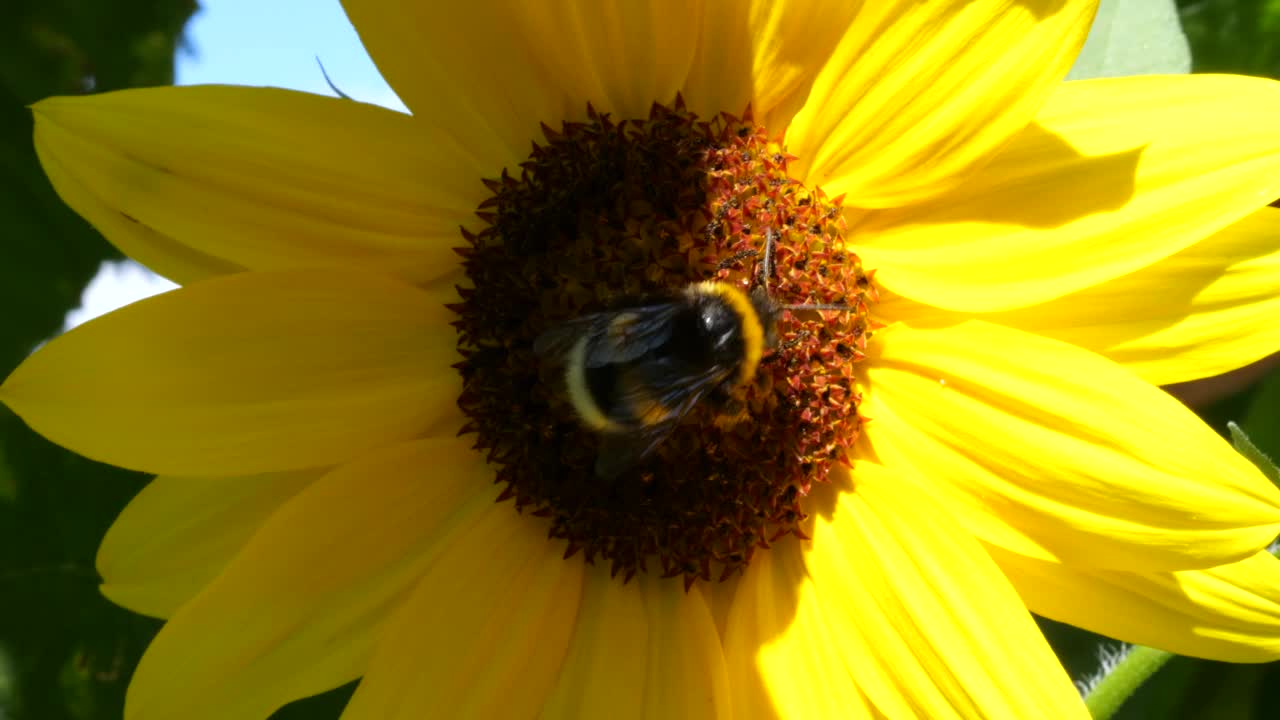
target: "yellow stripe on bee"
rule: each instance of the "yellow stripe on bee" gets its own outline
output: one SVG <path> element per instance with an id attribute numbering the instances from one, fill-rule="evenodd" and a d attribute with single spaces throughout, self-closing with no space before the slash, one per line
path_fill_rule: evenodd
<path id="1" fill-rule="evenodd" d="M 587 337 L 578 338 L 566 358 L 566 371 L 565 376 L 567 393 L 570 401 L 583 423 L 592 429 L 604 431 L 620 429 L 618 425 L 607 417 L 592 396 L 586 381 L 586 355 Z"/>
<path id="2" fill-rule="evenodd" d="M 705 281 L 695 286 L 698 292 L 716 295 L 725 301 L 740 319 L 744 351 L 744 358 L 739 367 L 739 383 L 746 383 L 753 378 L 763 355 L 764 347 L 764 328 L 755 308 L 747 294 L 733 285 L 717 281 Z"/>

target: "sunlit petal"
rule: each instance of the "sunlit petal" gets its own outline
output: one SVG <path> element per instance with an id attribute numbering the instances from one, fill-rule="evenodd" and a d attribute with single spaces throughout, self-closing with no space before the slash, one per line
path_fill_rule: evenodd
<path id="1" fill-rule="evenodd" d="M 869 391 L 863 412 L 872 418 L 865 432 L 886 465 L 917 468 L 926 492 L 938 492 L 974 534 L 1023 554 L 1109 568 L 1167 570 L 1207 567 L 1247 557 L 1274 538 L 1280 528 L 1280 491 L 1181 404 L 1111 362 L 1063 343 L 971 320 L 953 327 L 923 330 L 896 325 L 883 333 L 868 371 Z"/>
<path id="2" fill-rule="evenodd" d="M 1084 709 L 1070 682 L 1012 589 L 980 547 L 949 519 L 945 508 L 904 492 L 893 472 L 873 463 L 861 461 L 855 466 L 856 486 L 840 490 L 832 513 L 815 518 L 812 544 L 805 543 L 801 566 L 785 544 L 770 552 L 768 560 L 750 568 L 742 584 L 742 600 L 731 613 L 725 646 L 736 687 L 745 686 L 741 653 L 751 653 L 778 717 L 811 717 L 833 699 L 856 700 L 850 686 L 855 686 L 880 715 L 891 717 L 1084 717 Z"/>
<path id="3" fill-rule="evenodd" d="M 993 546 L 988 549 L 1030 608 L 1036 613 L 1124 641 L 1164 649 L 1178 654 L 1232 662 L 1270 662 L 1280 659 L 1280 561 L 1265 550 L 1238 562 L 1206 569 L 1163 573 L 1131 573 L 1084 568 L 1031 559 Z"/>
<path id="4" fill-rule="evenodd" d="M 555 687 L 541 713 L 541 718 L 602 717 L 625 719 L 699 718 L 736 717 L 730 708 L 727 679 L 719 637 L 700 591 L 685 592 L 678 582 L 643 576 L 624 586 L 604 568 L 590 568 L 587 573 L 573 638 Z"/>
<path id="5" fill-rule="evenodd" d="M 1125 276 L 1036 306 L 982 315 L 984 320 L 1051 337 L 1091 350 L 1127 367 L 1150 383 L 1163 385 L 1218 375 L 1263 358 L 1280 348 L 1280 292 L 1280 209 L 1265 207 L 1179 253 Z M 962 321 L 964 315 L 893 296 L 876 309 L 887 321 L 902 321 L 917 326 L 944 326 Z"/>
<path id="6" fill-rule="evenodd" d="M 954 310 L 986 312 L 1036 304 L 1107 281 L 1162 259 L 1243 218 L 1280 195 L 1280 135 L 1273 130 L 1280 111 L 1280 82 L 1234 76 L 1146 76 L 1065 83 L 1053 94 L 1032 125 L 1015 137 L 990 163 L 947 196 L 925 205 L 870 213 L 854 219 L 849 234 L 868 267 L 878 268 L 877 280 L 888 289 L 923 303 Z"/>
<path id="7" fill-rule="evenodd" d="M 1023 129 L 1069 69 L 1086 36 L 1097 4 L 1092 0 L 1038 0 L 1014 3 L 997 0 L 944 0 L 925 2 L 864 2 L 826 66 L 816 76 L 805 103 L 787 131 L 788 149 L 801 159 L 800 177 L 833 195 L 847 195 L 846 204 L 856 207 L 895 207 L 935 197 L 962 184 L 971 171 Z"/>
<path id="8" fill-rule="evenodd" d="M 690 108 L 705 118 L 723 111 L 739 115 L 750 104 L 755 121 L 768 128 L 785 129 L 808 96 L 818 72 L 828 63 L 835 48 L 859 13 L 859 5 L 841 0 L 717 0 L 705 2 L 697 54 L 682 92 Z"/>
<path id="9" fill-rule="evenodd" d="M 828 626 L 797 546 L 782 542 L 769 551 L 757 554 L 740 582 L 727 621 L 724 642 L 735 716 L 755 720 L 827 717 L 874 718 L 869 702 L 858 685 L 874 673 L 883 682 L 882 668 L 870 661 L 855 674 L 847 665 L 844 658 L 865 650 L 865 639 L 857 632 L 840 636 Z"/>

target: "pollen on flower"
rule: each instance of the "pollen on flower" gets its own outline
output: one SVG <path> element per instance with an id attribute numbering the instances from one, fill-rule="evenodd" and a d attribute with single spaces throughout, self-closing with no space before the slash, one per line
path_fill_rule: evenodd
<path id="1" fill-rule="evenodd" d="M 803 501 L 814 481 L 823 482 L 833 464 L 845 462 L 862 426 L 852 367 L 861 359 L 872 331 L 867 306 L 877 298 L 873 280 L 844 242 L 840 202 L 787 176 L 790 155 L 746 114 L 699 120 L 678 100 L 671 106 L 655 105 L 647 118 L 617 121 L 588 107 L 587 121 L 549 128 L 518 170 L 484 182 L 493 194 L 477 209 L 484 228 L 463 232 L 466 243 L 460 249 L 469 283 L 455 306 L 464 390 L 458 401 L 477 446 L 497 468 L 497 480 L 518 510 L 549 519 L 549 533 L 592 562 L 606 562 L 623 581 L 642 571 L 692 581 L 728 578 L 743 569 L 756 553 L 787 534 L 802 536 Z M 757 281 L 767 232 L 777 240 L 769 294 L 780 304 L 841 305 L 849 310 L 784 310 L 778 324 L 778 342 L 751 378 L 726 398 L 697 402 L 672 432 L 619 476 L 603 480 L 594 470 L 602 436 L 580 423 L 566 395 L 564 374 L 533 352 L 534 340 L 543 332 L 589 313 L 626 308 L 712 278 L 747 290 Z"/>

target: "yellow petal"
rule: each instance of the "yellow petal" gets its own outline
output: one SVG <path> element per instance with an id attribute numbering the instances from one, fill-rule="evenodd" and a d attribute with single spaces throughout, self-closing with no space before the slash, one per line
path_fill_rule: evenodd
<path id="1" fill-rule="evenodd" d="M 694 4 L 671 2 L 650 3 L 582 1 L 554 3 L 514 3 L 485 0 L 454 4 L 396 2 L 392 0 L 344 0 L 344 7 L 379 70 L 418 120 L 466 148 L 479 162 L 485 176 L 495 177 L 504 167 L 513 171 L 528 156 L 531 141 L 543 139 L 539 122 L 558 128 L 563 120 L 584 118 L 588 102 L 618 118 L 646 117 L 653 102 L 671 102 L 682 84 L 694 54 L 701 10 Z"/>
<path id="2" fill-rule="evenodd" d="M 1038 305 L 983 315 L 983 319 L 1084 347 L 1119 363 L 1153 384 L 1168 384 L 1222 374 L 1261 359 L 1280 347 L 1280 323 L 1275 323 L 1280 301 L 1280 209 L 1263 208 L 1176 254 L 1129 274 Z M 876 308 L 882 318 L 931 327 L 961 322 L 961 315 L 896 296 Z"/>
<path id="3" fill-rule="evenodd" d="M 462 242 L 457 230 L 485 195 L 477 167 L 447 141 L 410 117 L 372 105 L 272 88 L 198 86 L 131 90 L 91 96 L 54 98 L 35 104 L 35 147 L 59 195 L 125 252 L 181 283 L 229 271 L 313 266 L 364 267 L 423 282 L 458 264 L 451 249 Z"/>
<path id="4" fill-rule="evenodd" d="M 893 292 L 927 304 L 955 310 L 986 312 L 1040 303 L 1117 277 L 1162 259 L 1239 220 L 1280 195 L 1280 133 L 1275 133 L 1275 118 L 1280 116 L 1280 82 L 1235 76 L 1147 76 L 1063 83 L 1031 125 L 955 192 L 920 206 L 869 213 L 853 222 L 849 230 L 867 267 L 878 268 L 877 281 Z"/>
<path id="5" fill-rule="evenodd" d="M 1280 659 L 1280 561 L 1265 550 L 1238 562 L 1202 570 L 1140 574 L 1075 567 L 1027 558 L 996 547 L 987 548 L 1028 605 L 1036 613 L 1127 642 L 1160 648 L 1177 654 L 1231 662 L 1269 662 Z"/>
<path id="6" fill-rule="evenodd" d="M 726 668 L 718 634 L 709 608 L 700 593 L 684 593 L 678 581 L 646 578 L 640 581 L 644 588 L 646 606 L 650 619 L 650 642 L 644 692 L 644 719 L 661 720 L 665 718 L 732 718 Z"/>
<path id="7" fill-rule="evenodd" d="M 705 3 L 697 51 L 682 93 L 690 109 L 705 118 L 725 111 L 739 116 L 750 103 L 755 121 L 775 134 L 785 129 L 808 95 L 813 82 L 857 14 L 859 5 L 841 0 L 754 0 L 716 0 Z"/>
<path id="8" fill-rule="evenodd" d="M 733 669 L 744 649 L 754 652 L 757 667 L 779 716 L 800 718 L 833 710 L 820 697 L 851 702 L 853 684 L 881 717 L 990 717 L 995 718 L 1084 717 L 1083 704 L 1023 605 L 980 546 L 949 518 L 946 509 L 904 489 L 892 472 L 861 459 L 854 467 L 855 486 L 815 490 L 837 494 L 830 512 L 818 512 L 800 567 L 787 559 L 785 546 L 767 553 L 776 570 L 760 577 L 754 564 L 743 581 L 742 605 L 731 610 L 725 648 Z M 733 635 L 745 629 L 757 646 L 735 642 Z"/>
<path id="9" fill-rule="evenodd" d="M 140 613 L 163 618 L 170 617 L 220 573 L 270 515 L 316 479 L 323 471 L 301 471 L 245 477 L 195 478 L 161 476 L 150 482 L 125 508 L 108 531 L 97 553 L 97 568 L 104 581 L 100 591 L 115 603 Z"/>
<path id="10" fill-rule="evenodd" d="M 415 590 L 389 621 L 362 681 L 343 716 L 344 720 L 392 720 L 396 718 L 533 718 L 554 683 L 572 635 L 581 595 L 583 563 L 580 558 L 563 559 L 565 544 L 547 539 L 547 521 L 518 514 L 511 503 L 490 504 L 443 539 L 441 552 L 423 572 Z"/>
<path id="11" fill-rule="evenodd" d="M 862 3 L 844 38 L 817 77 L 805 103 L 786 133 L 789 150 L 799 156 L 798 176 L 834 195 L 847 194 L 846 204 L 858 207 L 893 207 L 934 197 L 964 182 L 968 173 L 1024 128 L 1069 69 L 1085 40 L 1097 0 L 1040 0 L 1012 3 L 996 0 L 954 0 L 923 3 L 899 0 Z"/>
<path id="12" fill-rule="evenodd" d="M 644 593 L 635 581 L 625 586 L 602 568 L 587 568 L 574 632 L 555 685 L 539 715 L 547 719 L 566 718 L 615 717 L 621 720 L 643 717 L 645 676 L 649 655 L 649 624 Z"/>
<path id="13" fill-rule="evenodd" d="M 1280 348 L 1280 292 L 1280 209 L 1265 207 L 1181 252 L 1134 273 L 1038 307 L 995 316 L 993 321 L 1029 329 L 1093 350 L 1120 363 L 1152 383 L 1162 385 L 1219 375 L 1259 360 Z"/>
<path id="14" fill-rule="evenodd" d="M 179 284 L 185 284 L 210 277 L 244 271 L 242 266 L 197 250 L 171 237 L 165 235 L 108 205 L 56 156 L 43 151 L 41 145 L 36 145 L 43 169 L 63 201 L 85 218 L 106 238 L 130 257 L 155 272 Z"/>
<path id="15" fill-rule="evenodd" d="M 529 46 L 530 58 L 540 63 L 568 104 L 569 116 L 580 116 L 589 100 L 596 109 L 611 112 L 619 119 L 647 117 L 654 102 L 671 103 L 681 88 L 693 62 L 700 27 L 701 3 L 678 0 L 572 0 L 552 3 L 492 3 L 509 13 L 506 25 L 519 25 Z M 522 117 L 524 133 L 529 133 L 542 118 Z"/>
<path id="16" fill-rule="evenodd" d="M 513 168 L 528 155 L 531 140 L 537 139 L 540 120 L 553 126 L 564 113 L 567 100 L 559 95 L 556 79 L 547 75 L 532 45 L 555 47 L 527 35 L 513 18 L 521 15 L 520 5 L 482 1 L 463 3 L 406 3 L 393 0 L 343 0 L 343 7 L 379 71 L 427 132 L 458 143 L 475 156 L 483 177 L 495 177 L 504 168 Z"/>
<path id="17" fill-rule="evenodd" d="M 678 580 L 640 576 L 625 586 L 602 567 L 588 568 L 573 637 L 555 686 L 540 714 L 545 719 L 610 717 L 619 720 L 734 717 L 729 708 L 728 683 L 720 641 L 703 595 L 696 590 L 686 593 Z"/>
<path id="18" fill-rule="evenodd" d="M 1112 569 L 1176 570 L 1211 566 L 1247 557 L 1274 538 L 1280 528 L 1280 491 L 1181 404 L 1108 360 L 1060 342 L 975 320 L 946 328 L 919 330 L 897 324 L 878 335 L 867 370 L 869 390 L 862 412 L 872 418 L 866 432 L 878 456 L 888 465 L 918 468 L 923 492 L 939 494 L 975 535 L 1023 554 Z M 903 472 L 904 482 L 913 483 L 913 474 Z"/>
<path id="19" fill-rule="evenodd" d="M 856 654 L 852 648 L 865 649 L 861 633 L 836 634 L 845 627 L 830 628 L 820 608 L 811 579 L 806 574 L 798 543 L 788 540 L 755 555 L 740 583 L 727 619 L 724 641 L 735 717 L 748 720 L 875 717 L 858 684 L 873 674 L 881 676 L 886 670 L 869 663 L 857 669 L 847 667 L 843 656 Z"/>
<path id="20" fill-rule="evenodd" d="M 29 357 L 0 387 L 0 399 L 47 438 L 97 460 L 144 471 L 187 476 L 252 474 L 336 464 L 375 447 L 423 435 L 446 418 L 455 417 L 460 380 L 450 364 L 456 361 L 452 315 L 443 305 L 451 291 L 434 296 L 384 276 L 332 270 L 245 273 L 216 278 L 147 299 L 73 329 Z"/>
<path id="21" fill-rule="evenodd" d="M 1047 317 L 1021 326 L 1096 351 L 1123 365 L 1153 384 L 1163 385 L 1218 375 L 1260 360 L 1280 347 L 1280 209 L 1265 207 L 1178 254 L 1129 275 L 1046 305 Z M 1001 316 L 993 321 L 1014 325 Z"/>
<path id="22" fill-rule="evenodd" d="M 1054 338 L 1089 349 L 1123 365 L 1152 384 L 1163 385 L 1218 375 L 1259 360 L 1280 348 L 1280 292 L 1280 209 L 1265 207 L 1192 246 L 1141 270 L 1039 305 L 983 315 L 982 319 Z M 960 323 L 962 315 L 895 296 L 876 308 L 883 318 L 925 327 Z"/>
<path id="23" fill-rule="evenodd" d="M 347 683 L 364 672 L 388 616 L 403 603 L 456 527 L 470 527 L 493 506 L 492 472 L 463 439 L 423 440 L 395 447 L 338 468 L 309 486 L 269 519 L 219 577 L 175 614 L 153 641 L 138 666 L 126 698 L 125 720 L 262 718 L 287 702 Z"/>
<path id="24" fill-rule="evenodd" d="M 866 641 L 866 647 L 919 716 L 927 717 L 1085 717 L 1084 708 L 1072 684 L 1019 599 L 978 544 L 953 521 L 944 507 L 905 490 L 891 470 L 865 461 L 854 466 L 855 489 L 840 494 L 834 513 L 816 518 L 811 549 L 804 558 L 820 604 L 829 622 L 859 627 Z M 886 702 L 891 689 L 862 682 L 863 691 L 888 714 L 896 703 Z M 858 658 L 847 656 L 851 669 Z"/>

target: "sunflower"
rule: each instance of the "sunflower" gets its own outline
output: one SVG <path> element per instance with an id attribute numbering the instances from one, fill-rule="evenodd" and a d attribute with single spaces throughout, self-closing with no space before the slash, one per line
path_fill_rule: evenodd
<path id="1" fill-rule="evenodd" d="M 285 703 L 361 679 L 343 717 L 1084 717 L 1083 706 L 1028 611 L 1118 638 L 1202 657 L 1251 662 L 1280 658 L 1280 564 L 1263 550 L 1280 528 L 1280 493 L 1192 414 L 1154 386 L 1218 374 L 1265 356 L 1279 345 L 1280 211 L 1263 206 L 1280 194 L 1280 86 L 1233 76 L 1142 77 L 1062 83 L 1095 12 L 1095 2 L 669 3 L 437 4 L 349 0 L 344 5 L 372 58 L 413 114 L 266 87 L 158 88 L 43 101 L 34 107 L 39 157 L 60 196 L 127 254 L 184 286 L 83 325 L 39 349 L 0 386 L 0 398 L 41 434 L 88 457 L 159 475 L 121 514 L 99 551 L 104 594 L 127 608 L 168 619 L 133 675 L 126 718 L 263 718 Z M 779 303 L 840 305 L 841 310 L 782 311 L 778 341 L 729 397 L 695 403 L 612 481 L 595 477 L 594 461 L 621 441 L 584 429 L 533 344 L 540 334 L 625 300 L 710 279 L 735 287 L 768 282 Z M 772 277 L 759 270 L 766 238 L 778 245 Z"/>

